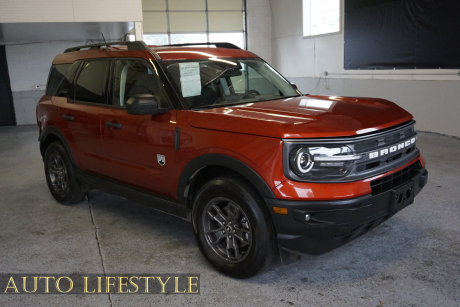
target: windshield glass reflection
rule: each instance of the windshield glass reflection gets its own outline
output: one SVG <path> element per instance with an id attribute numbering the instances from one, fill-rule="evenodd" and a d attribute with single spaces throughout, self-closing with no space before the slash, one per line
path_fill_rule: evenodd
<path id="1" fill-rule="evenodd" d="M 178 90 L 186 102 L 189 108 L 194 109 L 198 109 L 213 108 L 287 98 L 299 96 L 299 93 L 292 87 L 290 83 L 281 76 L 271 67 L 263 61 L 259 59 L 252 59 L 211 58 L 204 60 L 190 60 L 166 61 L 162 63 L 165 67 L 166 72 L 170 74 L 172 80 Z"/>

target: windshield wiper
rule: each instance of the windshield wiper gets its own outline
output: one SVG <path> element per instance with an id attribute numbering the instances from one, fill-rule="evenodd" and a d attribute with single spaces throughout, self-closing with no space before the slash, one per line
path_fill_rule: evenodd
<path id="1" fill-rule="evenodd" d="M 192 110 L 201 109 L 207 109 L 216 108 L 232 106 L 247 104 L 249 102 L 239 102 L 237 103 L 230 104 L 218 105 L 209 105 L 193 107 L 191 108 Z"/>
<path id="2" fill-rule="evenodd" d="M 269 99 L 267 99 L 261 98 L 257 100 L 261 102 L 266 101 L 270 101 L 284 99 L 296 97 L 299 97 L 299 95 L 295 96 L 286 96 Z"/>

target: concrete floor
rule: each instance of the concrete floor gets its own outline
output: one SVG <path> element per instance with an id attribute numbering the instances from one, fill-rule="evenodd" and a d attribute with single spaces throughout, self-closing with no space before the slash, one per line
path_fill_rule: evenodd
<path id="1" fill-rule="evenodd" d="M 133 273 L 201 273 L 201 295 L 44 295 L 0 295 L 0 306 L 248 306 L 460 306 L 460 209 L 459 200 L 460 140 L 428 133 L 420 133 L 419 146 L 428 162 L 429 184 L 416 199 L 415 203 L 372 231 L 345 246 L 320 256 L 303 256 L 301 261 L 287 266 L 277 265 L 267 272 L 248 280 L 234 280 L 216 273 L 200 253 L 194 241 L 190 224 L 179 219 L 98 191 L 91 191 L 89 204 L 85 202 L 72 206 L 62 206 L 55 202 L 48 190 L 38 147 L 36 126 L 0 128 L 0 273 L 49 273 L 60 274 L 74 272 L 103 274 L 103 265 L 107 274 L 124 272 Z"/>

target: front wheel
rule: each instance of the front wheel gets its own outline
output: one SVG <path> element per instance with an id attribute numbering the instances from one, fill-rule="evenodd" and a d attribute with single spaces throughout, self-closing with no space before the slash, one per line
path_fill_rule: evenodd
<path id="1" fill-rule="evenodd" d="M 200 189 L 195 199 L 193 211 L 193 225 L 196 239 L 203 254 L 218 270 L 227 275 L 236 278 L 247 278 L 256 275 L 259 271 L 272 265 L 276 260 L 276 242 L 274 228 L 262 198 L 241 178 L 232 176 L 226 176 L 211 180 Z"/>

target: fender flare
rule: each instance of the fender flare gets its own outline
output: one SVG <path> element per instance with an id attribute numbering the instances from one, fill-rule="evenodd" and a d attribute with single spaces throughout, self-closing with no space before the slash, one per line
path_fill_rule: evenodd
<path id="1" fill-rule="evenodd" d="M 187 204 L 187 200 L 189 193 L 189 188 L 196 174 L 202 169 L 208 166 L 220 166 L 228 168 L 238 173 L 247 179 L 256 189 L 263 198 L 276 198 L 272 190 L 262 177 L 254 170 L 239 160 L 232 157 L 221 154 L 206 154 L 197 157 L 188 163 L 182 172 L 178 182 L 177 191 L 177 196 L 181 204 Z"/>
<path id="2" fill-rule="evenodd" d="M 61 141 L 69 155 L 71 162 L 75 167 L 76 165 L 75 160 L 74 160 L 72 152 L 64 135 L 59 129 L 53 126 L 46 126 L 39 135 L 38 140 L 40 142 L 40 146 L 44 140 L 45 142 L 46 138 L 50 135 L 53 135 L 57 137 Z M 45 152 L 43 152 L 41 146 L 40 147 L 40 151 L 42 155 L 43 159 L 44 159 Z"/>

